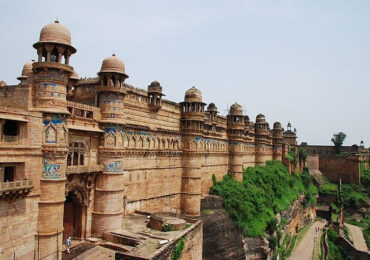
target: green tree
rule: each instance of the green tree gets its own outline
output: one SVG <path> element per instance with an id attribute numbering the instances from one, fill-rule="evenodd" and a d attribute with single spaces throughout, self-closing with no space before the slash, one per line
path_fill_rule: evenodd
<path id="1" fill-rule="evenodd" d="M 331 138 L 331 143 L 332 141 L 334 145 L 334 149 L 336 154 L 340 154 L 341 153 L 341 149 L 344 141 L 347 135 L 345 133 L 341 132 L 340 132 L 336 134 L 335 133 L 332 139 Z"/>
<path id="2" fill-rule="evenodd" d="M 306 149 L 304 148 L 300 148 L 299 151 L 299 156 L 300 160 L 302 160 L 304 165 L 305 165 L 307 158 L 308 155 Z"/>

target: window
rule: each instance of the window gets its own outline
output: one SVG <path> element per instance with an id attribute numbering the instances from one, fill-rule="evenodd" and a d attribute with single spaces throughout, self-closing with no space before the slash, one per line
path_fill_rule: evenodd
<path id="1" fill-rule="evenodd" d="M 6 120 L 4 125 L 3 128 L 3 134 L 7 136 L 17 136 L 18 134 L 18 125 L 16 121 L 10 120 Z"/>
<path id="2" fill-rule="evenodd" d="M 15 178 L 15 167 L 13 166 L 5 166 L 4 169 L 4 177 L 3 181 L 6 182 L 13 182 Z"/>
<path id="3" fill-rule="evenodd" d="M 73 142 L 75 143 L 71 143 L 69 147 L 69 152 L 67 158 L 67 166 L 81 166 L 85 165 L 85 156 L 86 150 L 85 145 L 81 142 Z"/>

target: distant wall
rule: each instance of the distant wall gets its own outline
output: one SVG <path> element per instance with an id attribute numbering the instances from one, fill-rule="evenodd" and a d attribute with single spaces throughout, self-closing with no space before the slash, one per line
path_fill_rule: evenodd
<path id="1" fill-rule="evenodd" d="M 311 170 L 318 170 L 319 168 L 319 155 L 309 155 L 308 157 L 307 155 L 306 166 L 307 167 Z"/>
<path id="2" fill-rule="evenodd" d="M 326 155 L 320 155 L 319 160 L 319 170 L 328 178 L 330 182 L 338 183 L 341 178 L 343 183 L 351 183 L 360 184 L 360 159 L 359 155 L 340 156 Z"/>

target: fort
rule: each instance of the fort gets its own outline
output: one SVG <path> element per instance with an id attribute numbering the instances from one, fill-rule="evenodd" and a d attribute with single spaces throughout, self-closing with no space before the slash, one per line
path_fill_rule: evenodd
<path id="1" fill-rule="evenodd" d="M 72 45 L 70 31 L 56 20 L 42 28 L 39 40 L 33 46 L 37 53 L 37 59 L 24 65 L 18 85 L 7 85 L 3 80 L 0 84 L 0 243 L 0 255 L 10 259 L 14 253 L 18 259 L 51 259 L 62 258 L 57 252 L 62 248 L 62 242 L 69 236 L 79 240 L 85 240 L 92 237 L 101 238 L 109 231 L 120 229 L 125 226 L 127 217 L 135 212 L 180 214 L 189 217 L 199 217 L 201 198 L 208 195 L 213 173 L 218 181 L 227 173 L 237 180 L 242 180 L 243 169 L 249 166 L 262 165 L 269 160 L 279 160 L 292 167 L 285 157 L 290 150 L 297 153 L 296 130 L 292 131 L 290 122 L 285 132 L 279 122 L 275 122 L 271 130 L 263 114 L 259 114 L 254 122 L 244 113 L 242 107 L 236 103 L 232 105 L 226 117 L 218 114 L 216 105 L 211 103 L 207 106 L 202 100 L 202 92 L 193 86 L 186 91 L 182 102 L 178 103 L 164 99 L 164 90 L 158 81 L 151 82 L 146 90 L 133 87 L 125 82 L 128 77 L 124 63 L 115 54 L 104 59 L 97 77 L 80 79 L 70 63 L 70 57 L 77 51 Z M 194 253 L 201 258 L 202 243 L 194 246 Z M 193 230 L 201 231 L 201 224 L 193 224 Z"/>

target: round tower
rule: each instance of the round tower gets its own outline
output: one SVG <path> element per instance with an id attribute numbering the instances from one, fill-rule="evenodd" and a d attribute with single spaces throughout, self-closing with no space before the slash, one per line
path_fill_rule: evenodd
<path id="1" fill-rule="evenodd" d="M 162 87 L 158 81 L 153 81 L 148 87 L 148 91 L 147 91 L 149 99 L 149 106 L 152 111 L 158 111 L 161 107 L 162 96 L 166 96 L 162 93 Z"/>
<path id="2" fill-rule="evenodd" d="M 56 240 L 58 243 L 58 248 L 62 246 L 63 221 L 65 194 L 66 166 L 66 160 L 68 149 L 68 130 L 66 124 L 66 117 L 69 113 L 67 109 L 66 91 L 69 78 L 74 69 L 69 65 L 70 56 L 77 51 L 71 44 L 71 34 L 69 30 L 57 21 L 47 25 L 41 29 L 39 41 L 33 45 L 38 54 L 38 61 L 26 64 L 24 70 L 21 80 L 25 80 L 32 74 L 33 92 L 33 106 L 35 111 L 42 112 L 44 125 L 42 141 L 42 159 L 43 167 L 40 182 L 40 193 L 39 205 L 37 238 L 39 247 L 37 251 L 39 253 L 38 258 L 55 259 Z M 61 259 L 61 253 L 58 258 Z M 30 72 L 31 67 L 33 74 Z"/>
<path id="3" fill-rule="evenodd" d="M 125 71 L 125 65 L 118 57 L 114 55 L 103 60 L 101 68 L 98 74 L 100 78 L 100 85 L 98 90 L 99 104 L 102 113 L 101 124 L 101 128 L 105 130 L 105 134 L 102 138 L 102 145 L 99 149 L 99 161 L 104 167 L 102 173 L 97 176 L 92 224 L 92 234 L 98 237 L 102 237 L 104 232 L 110 230 L 122 228 L 123 208 L 123 148 L 116 145 L 124 124 L 124 98 L 126 94 L 126 90 L 124 86 L 124 81 L 128 76 Z"/>
<path id="4" fill-rule="evenodd" d="M 280 122 L 275 122 L 273 125 L 272 135 L 273 151 L 273 159 L 281 161 L 282 159 L 282 152 L 283 134 L 283 130 Z"/>
<path id="5" fill-rule="evenodd" d="M 200 91 L 194 87 L 193 87 L 186 91 L 184 102 L 180 103 L 182 111 L 181 128 L 183 135 L 184 145 L 182 183 L 181 210 L 182 214 L 194 216 L 200 215 L 201 185 L 201 156 L 203 152 L 203 137 L 205 114 L 204 107 L 206 104 L 202 102 L 202 95 Z"/>
<path id="6" fill-rule="evenodd" d="M 229 113 L 227 116 L 227 131 L 229 143 L 229 173 L 238 181 L 242 181 L 243 177 L 243 148 L 245 136 L 245 117 L 243 114 L 242 106 L 236 103 L 234 103 L 230 108 Z"/>
<path id="7" fill-rule="evenodd" d="M 124 81 L 128 76 L 125 71 L 125 66 L 122 60 L 118 58 L 114 53 L 113 55 L 103 60 L 102 64 L 101 69 L 98 74 L 100 78 L 100 87 L 98 88 L 99 102 L 99 107 L 101 108 L 101 112 L 102 116 L 101 121 L 103 123 L 120 124 L 124 124 L 124 118 L 123 109 L 124 105 L 123 100 L 127 92 L 124 86 Z"/>
<path id="8" fill-rule="evenodd" d="M 271 160 L 273 156 L 273 154 L 271 144 L 271 134 L 270 132 L 268 123 L 267 123 L 264 115 L 262 114 L 258 114 L 256 118 L 255 129 L 255 143 L 256 147 L 255 152 L 256 165 L 263 165 L 267 160 Z"/>

